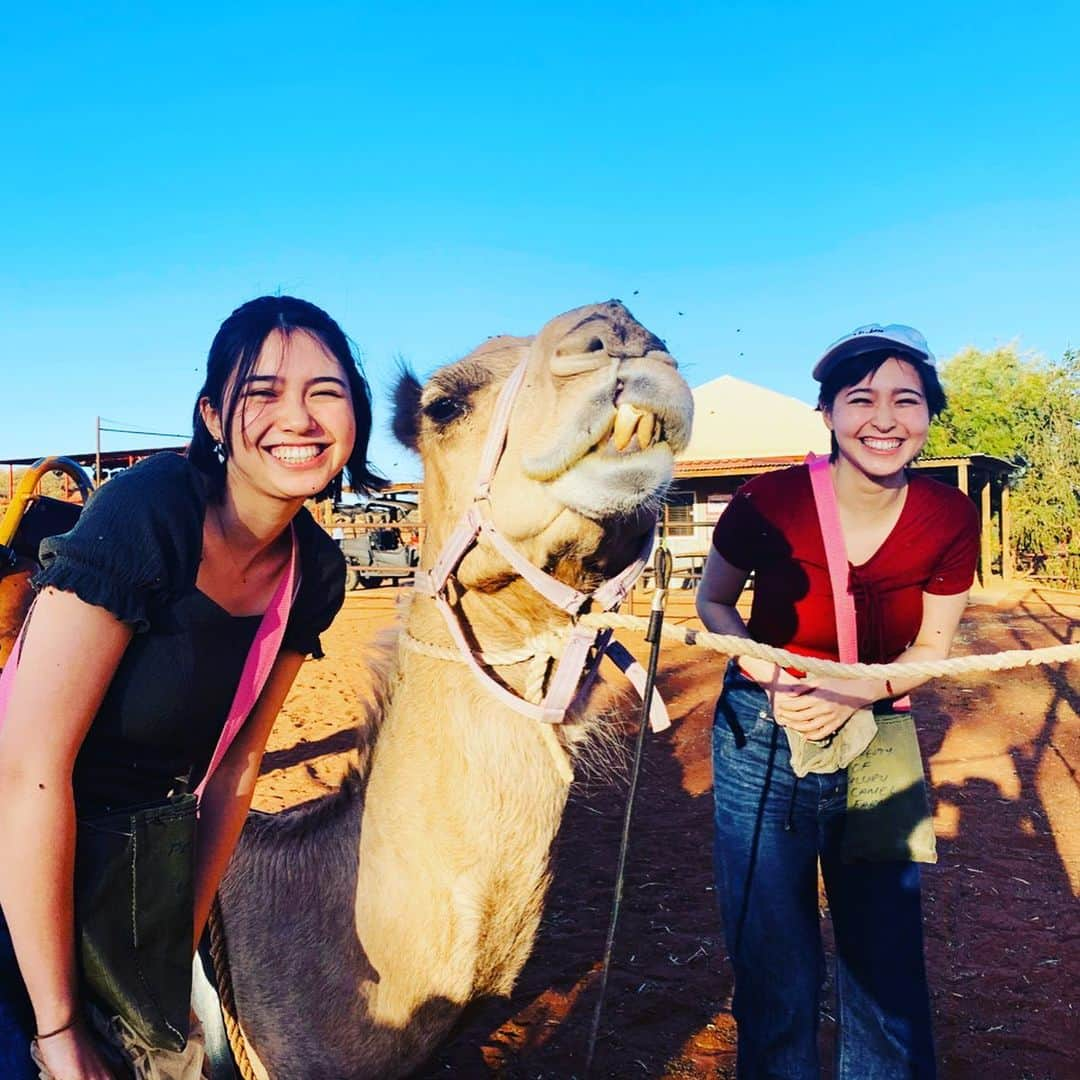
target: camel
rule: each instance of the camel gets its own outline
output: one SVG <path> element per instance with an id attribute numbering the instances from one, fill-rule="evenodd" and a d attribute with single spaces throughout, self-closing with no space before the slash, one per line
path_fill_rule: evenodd
<path id="1" fill-rule="evenodd" d="M 471 998 L 509 993 L 532 947 L 549 881 L 549 854 L 568 798 L 570 771 L 558 762 L 578 759 L 602 722 L 588 686 L 557 726 L 514 711 L 506 698 L 537 699 L 535 664 L 517 662 L 514 652 L 568 631 L 573 617 L 537 592 L 484 532 L 447 573 L 443 609 L 436 597 L 441 555 L 472 507 L 523 557 L 573 589 L 590 591 L 638 559 L 673 473 L 673 455 L 689 441 L 693 399 L 665 346 L 616 301 L 573 310 L 550 321 L 533 338 L 497 337 L 436 372 L 423 387 L 407 373 L 397 387 L 394 431 L 423 461 L 422 517 L 427 526 L 417 587 L 395 644 L 387 650 L 383 687 L 358 730 L 358 759 L 338 791 L 292 811 L 250 817 L 220 891 L 220 916 L 227 945 L 237 1017 L 256 1073 L 276 1080 L 405 1076 L 427 1059 Z M 501 390 L 516 373 L 521 382 L 503 441 L 481 461 Z M 448 610 L 473 653 L 491 659 L 486 682 L 459 659 Z M 486 467 L 494 474 L 477 494 Z"/>

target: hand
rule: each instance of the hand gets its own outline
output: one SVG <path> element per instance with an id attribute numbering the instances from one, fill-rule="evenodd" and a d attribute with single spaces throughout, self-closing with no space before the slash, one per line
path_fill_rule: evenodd
<path id="1" fill-rule="evenodd" d="M 101 1052 L 96 1038 L 83 1022 L 79 1021 L 71 1028 L 37 1043 L 37 1052 L 42 1064 L 54 1080 L 123 1080 L 123 1075 L 108 1065 Z"/>
<path id="2" fill-rule="evenodd" d="M 778 724 L 792 729 L 813 742 L 827 739 L 842 727 L 856 710 L 874 700 L 873 689 L 863 685 L 862 681 L 816 677 L 799 679 L 781 671 L 773 689 L 773 714 Z"/>

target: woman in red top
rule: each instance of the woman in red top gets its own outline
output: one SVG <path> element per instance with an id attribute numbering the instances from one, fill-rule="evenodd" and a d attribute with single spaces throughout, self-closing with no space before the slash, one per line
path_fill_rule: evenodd
<path id="1" fill-rule="evenodd" d="M 906 694 L 924 679 L 823 679 L 748 657 L 731 661 L 717 708 L 713 737 L 717 875 L 728 947 L 735 971 L 733 1011 L 738 1027 L 738 1076 L 817 1078 L 817 1021 L 823 966 L 817 900 L 817 867 L 820 858 L 836 939 L 840 1034 L 837 1046 L 837 1080 L 935 1076 L 928 994 L 923 959 L 918 865 L 910 862 L 844 863 L 840 851 L 846 808 L 847 770 L 795 779 L 783 726 L 812 740 L 827 740 L 861 707 Z M 908 471 L 945 399 L 925 338 L 912 328 L 894 325 L 862 327 L 831 345 L 812 372 L 821 385 L 818 405 L 832 434 L 831 472 L 856 608 L 860 661 L 937 659 L 947 656 L 972 583 L 978 547 L 978 520 L 972 501 L 956 490 Z M 803 465 L 748 481 L 718 522 L 698 599 L 698 613 L 712 632 L 744 635 L 809 656 L 837 658 L 837 636 L 829 575 L 808 472 Z M 751 571 L 755 588 L 748 626 L 734 606 Z"/>

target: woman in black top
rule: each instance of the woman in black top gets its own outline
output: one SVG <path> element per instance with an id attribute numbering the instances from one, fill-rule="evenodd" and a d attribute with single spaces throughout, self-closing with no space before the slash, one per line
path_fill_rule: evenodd
<path id="1" fill-rule="evenodd" d="M 207 377 L 195 407 L 193 439 L 186 456 L 160 454 L 123 473 L 94 495 L 73 531 L 43 543 L 37 602 L 23 642 L 18 674 L 0 732 L 0 780 L 5 817 L 0 843 L 0 1074 L 9 1079 L 38 1076 L 28 1054 L 34 1032 L 48 1069 L 61 1080 L 101 1080 L 109 1075 L 81 1016 L 75 954 L 72 884 L 76 816 L 161 798 L 185 779 L 193 789 L 205 772 L 235 692 L 245 657 L 291 553 L 291 533 L 296 537 L 301 578 L 276 662 L 255 707 L 202 795 L 200 813 L 193 943 L 202 935 L 214 893 L 243 825 L 269 730 L 306 654 L 321 655 L 319 637 L 344 601 L 344 565 L 339 549 L 303 508 L 305 500 L 339 492 L 343 469 L 357 491 L 378 484 L 365 459 L 372 418 L 368 390 L 345 334 L 323 310 L 292 297 L 263 297 L 243 305 L 223 323 L 209 351 Z"/>

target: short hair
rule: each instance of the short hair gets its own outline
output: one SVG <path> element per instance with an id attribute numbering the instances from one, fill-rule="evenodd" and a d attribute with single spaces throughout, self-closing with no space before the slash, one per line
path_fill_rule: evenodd
<path id="1" fill-rule="evenodd" d="M 874 373 L 888 360 L 894 358 L 902 360 L 914 368 L 919 377 L 931 421 L 946 408 L 947 400 L 935 366 L 918 356 L 895 348 L 857 354 L 836 364 L 821 382 L 817 407 L 822 412 L 831 410 L 838 394 L 846 388 L 855 386 Z M 831 449 L 830 460 L 836 461 L 838 446 L 835 434 L 831 434 Z"/>
<path id="2" fill-rule="evenodd" d="M 307 301 L 289 296 L 263 296 L 241 305 L 222 323 L 209 349 L 205 382 L 197 395 L 193 413 L 193 437 L 187 452 L 188 459 L 208 478 L 212 495 L 219 500 L 224 493 L 226 468 L 213 450 L 216 442 L 204 423 L 199 402 L 205 397 L 222 418 L 222 441 L 227 451 L 231 450 L 229 435 L 239 402 L 240 390 L 253 369 L 268 335 L 278 330 L 286 339 L 297 330 L 310 334 L 339 362 L 346 376 L 355 417 L 356 437 L 353 450 L 345 467 L 352 490 L 369 492 L 385 485 L 386 481 L 371 469 L 367 456 L 372 424 L 371 395 L 356 350 L 336 321 L 321 309 Z M 316 498 L 339 497 L 342 483 L 340 473 Z"/>

